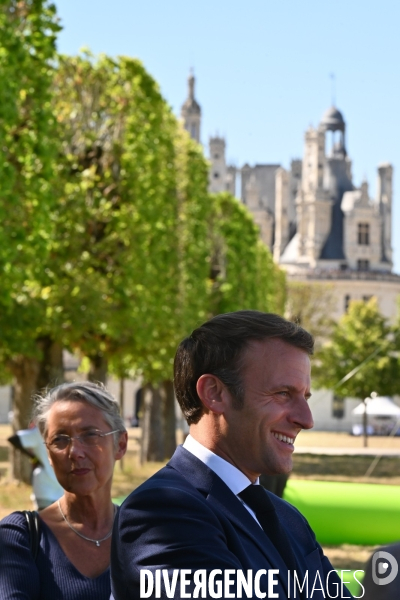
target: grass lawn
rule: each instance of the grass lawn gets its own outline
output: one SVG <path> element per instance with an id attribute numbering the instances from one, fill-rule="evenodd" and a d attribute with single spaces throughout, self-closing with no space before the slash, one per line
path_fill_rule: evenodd
<path id="1" fill-rule="evenodd" d="M 309 430 L 303 430 L 296 439 L 296 447 L 317 447 L 321 448 L 325 447 L 344 448 L 363 448 L 363 436 L 353 436 L 348 433 L 340 432 L 341 433 Z M 373 448 L 400 449 L 400 436 L 395 437 L 381 436 L 372 436 L 368 438 L 368 447 Z"/>

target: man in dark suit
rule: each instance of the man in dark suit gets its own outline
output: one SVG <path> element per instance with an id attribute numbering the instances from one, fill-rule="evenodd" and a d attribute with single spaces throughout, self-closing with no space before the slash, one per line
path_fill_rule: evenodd
<path id="1" fill-rule="evenodd" d="M 295 438 L 301 430 L 312 428 L 313 422 L 307 401 L 310 396 L 310 356 L 313 350 L 313 338 L 305 330 L 276 315 L 250 311 L 240 311 L 215 317 L 198 328 L 180 344 L 175 359 L 175 388 L 177 399 L 190 427 L 190 434 L 167 465 L 132 493 L 121 507 L 114 528 L 111 558 L 112 589 L 115 600 L 125 600 L 142 597 L 181 598 L 311 598 L 318 600 L 328 597 L 351 598 L 319 546 L 307 522 L 296 509 L 283 500 L 264 490 L 259 484 L 259 474 L 288 473 L 291 469 Z"/>

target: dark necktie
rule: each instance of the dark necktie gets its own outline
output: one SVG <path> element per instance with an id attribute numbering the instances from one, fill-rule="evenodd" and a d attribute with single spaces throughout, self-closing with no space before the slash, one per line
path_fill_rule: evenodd
<path id="1" fill-rule="evenodd" d="M 290 571 L 298 570 L 295 557 L 290 545 L 290 542 L 283 528 L 280 523 L 275 509 L 272 502 L 267 493 L 261 485 L 255 485 L 251 484 L 237 495 L 254 511 L 254 512 L 262 528 L 276 548 Z"/>

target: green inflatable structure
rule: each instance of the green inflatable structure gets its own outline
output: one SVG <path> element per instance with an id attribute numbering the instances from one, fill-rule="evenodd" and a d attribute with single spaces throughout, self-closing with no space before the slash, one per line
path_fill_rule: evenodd
<path id="1" fill-rule="evenodd" d="M 293 505 L 306 517 L 315 533 L 318 543 L 332 545 L 348 544 L 369 545 L 379 545 L 386 544 L 400 540 L 400 486 L 372 484 L 296 480 L 289 479 L 284 492 L 284 499 Z"/>

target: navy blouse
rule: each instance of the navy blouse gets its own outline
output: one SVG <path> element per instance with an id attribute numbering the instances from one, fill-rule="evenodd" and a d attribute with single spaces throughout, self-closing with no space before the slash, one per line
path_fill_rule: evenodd
<path id="1" fill-rule="evenodd" d="M 97 578 L 89 578 L 81 574 L 67 558 L 50 528 L 41 519 L 40 523 L 41 529 L 40 546 L 35 563 L 29 547 L 29 537 L 26 520 L 24 514 L 20 512 L 14 512 L 0 521 L 0 600 L 109 600 L 111 591 L 110 584 L 110 572 L 109 568 Z"/>

